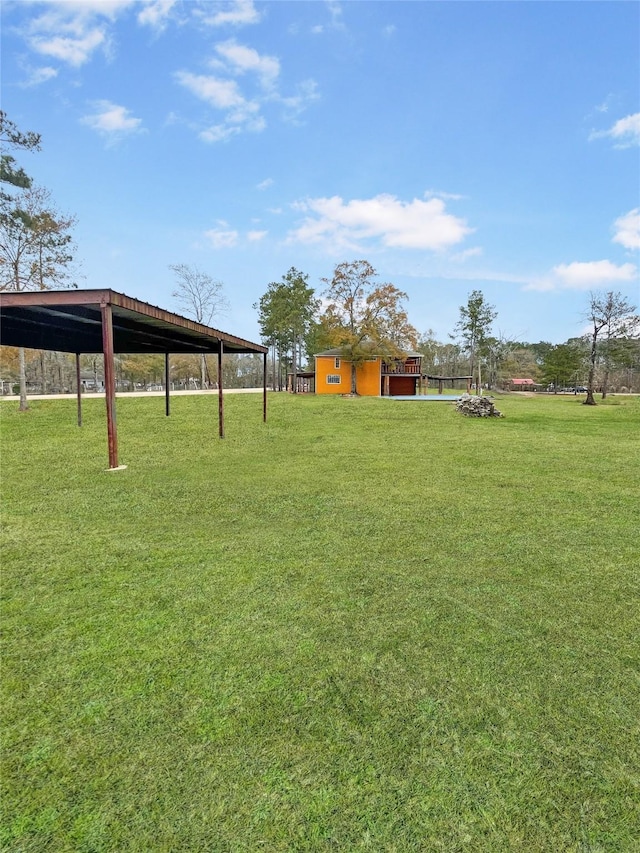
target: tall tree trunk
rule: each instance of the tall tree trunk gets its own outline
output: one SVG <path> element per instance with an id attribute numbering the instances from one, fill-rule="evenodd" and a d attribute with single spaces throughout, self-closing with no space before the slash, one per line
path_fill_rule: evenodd
<path id="1" fill-rule="evenodd" d="M 272 369 L 271 382 L 272 382 L 271 386 L 273 391 L 276 391 L 276 346 L 274 343 L 272 346 Z"/>
<path id="2" fill-rule="evenodd" d="M 354 395 L 358 395 L 357 388 L 357 375 L 356 364 L 353 362 L 351 362 L 351 393 Z"/>
<path id="3" fill-rule="evenodd" d="M 607 366 L 604 374 L 602 386 L 602 394 L 601 399 L 605 399 L 607 395 L 608 391 L 609 377 L 609 367 Z"/>
<path id="4" fill-rule="evenodd" d="M 20 394 L 19 411 L 27 411 L 29 407 L 27 402 L 26 383 L 26 375 L 25 356 L 24 347 L 19 347 L 19 386 Z"/>
<path id="5" fill-rule="evenodd" d="M 597 405 L 594 398 L 594 382 L 597 351 L 597 336 L 595 332 L 594 333 L 591 344 L 590 363 L 587 386 L 587 395 L 583 405 Z"/>
<path id="6" fill-rule="evenodd" d="M 292 350 L 292 393 L 297 393 L 297 349 L 296 345 L 297 341 L 294 335 Z"/>

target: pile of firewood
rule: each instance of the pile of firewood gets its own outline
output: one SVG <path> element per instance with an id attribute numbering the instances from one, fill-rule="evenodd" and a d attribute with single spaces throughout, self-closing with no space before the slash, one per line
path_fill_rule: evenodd
<path id="1" fill-rule="evenodd" d="M 503 417 L 502 413 L 496 408 L 492 397 L 488 396 L 478 396 L 465 394 L 456 402 L 456 411 L 468 417 Z"/>

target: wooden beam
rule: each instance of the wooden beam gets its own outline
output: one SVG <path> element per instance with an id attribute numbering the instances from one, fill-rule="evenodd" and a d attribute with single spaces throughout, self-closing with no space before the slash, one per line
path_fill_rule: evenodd
<path id="1" fill-rule="evenodd" d="M 170 415 L 170 369 L 169 354 L 168 351 L 165 355 L 165 413 L 167 417 Z"/>
<path id="2" fill-rule="evenodd" d="M 263 355 L 263 422 L 267 422 L 267 360 L 268 352 L 264 352 Z"/>
<path id="3" fill-rule="evenodd" d="M 219 342 L 218 355 L 218 379 L 219 393 L 218 397 L 219 419 L 219 438 L 225 438 L 224 425 L 224 410 L 223 391 L 222 368 L 223 343 L 221 339 Z"/>
<path id="4" fill-rule="evenodd" d="M 82 402 L 81 393 L 82 389 L 81 382 L 80 355 L 81 354 L 75 353 L 76 365 L 77 399 L 77 417 L 78 427 L 82 427 Z"/>
<path id="5" fill-rule="evenodd" d="M 115 402 L 115 381 L 113 335 L 113 322 L 111 305 L 107 302 L 101 302 L 101 309 L 103 350 L 104 360 L 105 395 L 107 412 L 108 450 L 109 458 L 109 469 L 118 469 L 118 457 L 117 434 Z"/>

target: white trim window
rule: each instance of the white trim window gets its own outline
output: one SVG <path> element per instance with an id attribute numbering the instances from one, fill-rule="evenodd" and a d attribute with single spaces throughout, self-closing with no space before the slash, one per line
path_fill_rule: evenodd
<path id="1" fill-rule="evenodd" d="M 341 365 L 341 359 L 338 357 L 337 356 L 334 360 L 334 367 L 336 370 L 340 369 Z"/>
<path id="2" fill-rule="evenodd" d="M 341 376 L 337 374 L 327 374 L 327 384 L 332 385 L 341 385 Z"/>

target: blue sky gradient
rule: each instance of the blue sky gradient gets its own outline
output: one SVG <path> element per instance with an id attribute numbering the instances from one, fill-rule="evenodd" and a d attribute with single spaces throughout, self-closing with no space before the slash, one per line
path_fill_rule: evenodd
<path id="1" fill-rule="evenodd" d="M 42 152 L 17 156 L 35 182 L 50 189 L 62 212 L 75 214 L 82 287 L 108 287 L 174 311 L 172 264 L 192 264 L 224 283 L 231 310 L 214 324 L 251 340 L 259 340 L 255 301 L 293 265 L 319 290 L 337 263 L 366 257 L 386 280 L 407 291 L 409 318 L 418 329 L 446 341 L 471 290 L 480 289 L 499 312 L 494 330 L 516 340 L 561 342 L 582 332 L 590 290 L 617 290 L 639 303 L 638 252 L 640 248 L 640 5 L 634 2 L 303 2 L 202 2 L 188 0 L 41 2 L 2 0 L 2 107 L 21 129 L 42 133 Z"/>

